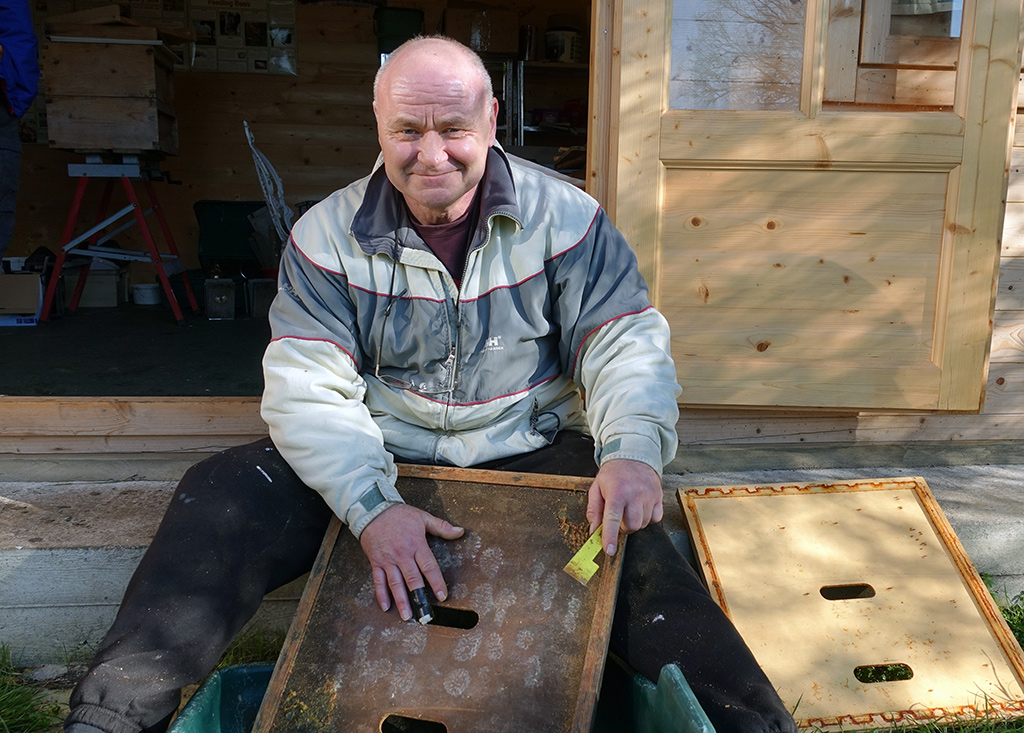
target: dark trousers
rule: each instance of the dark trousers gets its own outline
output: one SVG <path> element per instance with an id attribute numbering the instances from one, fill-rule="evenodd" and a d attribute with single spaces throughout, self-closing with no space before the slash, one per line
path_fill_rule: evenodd
<path id="1" fill-rule="evenodd" d="M 310 570 L 332 514 L 321 497 L 301 482 L 270 442 L 266 439 L 221 453 L 191 468 L 181 480 L 162 522 L 129 585 L 118 614 L 84 678 L 73 691 L 66 729 L 73 732 L 80 723 L 111 733 L 163 732 L 180 699 L 180 689 L 203 678 L 215 665 L 229 643 L 256 611 L 264 595 Z M 664 664 L 677 663 L 718 733 L 796 732 L 794 722 L 737 632 L 658 523 L 629 536 L 612 631 L 611 651 L 654 682 Z M 570 475 L 595 475 L 592 441 L 570 432 L 542 451 L 480 466 L 500 470 Z"/>

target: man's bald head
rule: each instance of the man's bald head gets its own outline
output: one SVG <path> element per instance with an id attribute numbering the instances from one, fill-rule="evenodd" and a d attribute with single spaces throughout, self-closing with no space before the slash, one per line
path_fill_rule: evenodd
<path id="1" fill-rule="evenodd" d="M 404 56 L 406 61 L 422 58 L 435 58 L 449 64 L 457 61 L 465 64 L 466 70 L 474 77 L 466 82 L 475 81 L 481 85 L 484 101 L 489 104 L 493 96 L 493 88 L 490 75 L 479 56 L 471 49 L 456 40 L 443 36 L 418 36 L 402 44 L 389 55 L 376 74 L 373 86 L 373 99 L 376 104 L 382 89 L 385 78 L 393 71 L 392 66 L 402 66 L 400 62 Z"/>

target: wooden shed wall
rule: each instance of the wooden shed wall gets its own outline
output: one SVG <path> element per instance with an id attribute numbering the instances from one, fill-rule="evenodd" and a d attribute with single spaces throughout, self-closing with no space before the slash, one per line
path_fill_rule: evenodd
<path id="1" fill-rule="evenodd" d="M 164 160 L 163 167 L 179 185 L 157 184 L 157 190 L 187 268 L 197 267 L 198 225 L 192 207 L 197 200 L 263 201 L 263 195 L 243 129 L 243 120 L 248 120 L 259 147 L 283 179 L 288 204 L 318 200 L 368 173 L 379 152 L 372 109 L 372 81 L 380 62 L 373 24 L 373 8 L 299 3 L 297 9 L 298 76 L 176 71 L 173 79 L 180 143 L 179 155 Z M 15 236 L 7 256 L 25 256 L 39 246 L 57 249 L 76 183 L 67 174 L 67 164 L 84 162 L 83 155 L 29 143 L 24 149 Z M 520 23 L 533 25 L 542 35 L 551 14 L 569 12 L 586 22 L 589 6 L 585 0 L 560 0 L 540 6 L 512 2 L 500 7 L 520 10 Z M 447 0 L 411 0 L 401 5 L 423 9 L 426 32 L 440 31 Z M 102 186 L 93 183 L 86 195 L 86 212 L 99 200 Z M 140 247 L 133 229 L 116 237 L 121 246 Z M 152 277 L 152 268 L 137 271 L 148 282 Z"/>

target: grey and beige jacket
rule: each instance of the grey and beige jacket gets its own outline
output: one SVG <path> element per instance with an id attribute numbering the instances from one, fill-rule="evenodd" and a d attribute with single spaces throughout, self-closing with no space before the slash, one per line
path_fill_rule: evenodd
<path id="1" fill-rule="evenodd" d="M 271 310 L 272 339 L 264 356 L 265 389 L 261 412 L 276 446 L 304 483 L 317 490 L 357 537 L 371 520 L 400 498 L 393 458 L 465 466 L 535 450 L 549 444 L 558 430 L 584 430 L 594 435 L 597 463 L 621 457 L 641 461 L 660 471 L 675 456 L 678 384 L 669 351 L 669 325 L 650 303 L 631 248 L 592 198 L 573 186 L 521 164 L 496 147 L 491 149 L 482 185 L 479 222 L 472 238 L 460 287 L 413 229 L 401 195 L 389 182 L 382 167 L 314 206 L 297 222 L 282 257 L 279 291 Z"/>

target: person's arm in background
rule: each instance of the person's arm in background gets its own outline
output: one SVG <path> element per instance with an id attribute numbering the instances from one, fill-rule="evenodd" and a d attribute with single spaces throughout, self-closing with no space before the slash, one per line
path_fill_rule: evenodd
<path id="1" fill-rule="evenodd" d="M 0 0 L 0 66 L 0 97 L 5 98 L 9 113 L 20 118 L 29 108 L 37 92 L 39 75 L 38 58 L 38 44 L 33 28 L 28 0 Z"/>

